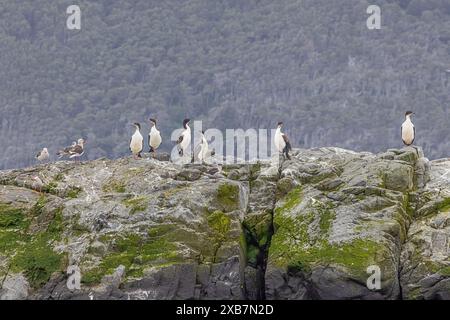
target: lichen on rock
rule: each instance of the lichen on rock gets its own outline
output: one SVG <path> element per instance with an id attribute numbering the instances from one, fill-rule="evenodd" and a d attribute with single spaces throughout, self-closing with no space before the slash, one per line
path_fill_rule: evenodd
<path id="1" fill-rule="evenodd" d="M 49 163 L 32 168 L 0 171 L 0 299 L 88 299 L 91 292 L 102 299 L 447 299 L 449 290 L 450 183 L 447 174 L 450 164 L 448 160 L 427 161 L 420 148 L 408 147 L 375 154 L 331 148 L 293 150 L 289 162 L 263 161 L 252 164 L 228 164 L 221 167 L 209 164 L 180 165 L 147 156 L 138 161 L 128 158 L 113 160 L 102 159 L 78 164 L 67 162 Z M 68 290 L 66 268 L 70 265 L 79 266 L 82 277 L 81 290 Z M 380 290 L 370 290 L 366 285 L 367 267 L 380 266 L 382 277 Z M 43 180 L 45 187 L 38 191 L 32 184 L 35 174 Z"/>

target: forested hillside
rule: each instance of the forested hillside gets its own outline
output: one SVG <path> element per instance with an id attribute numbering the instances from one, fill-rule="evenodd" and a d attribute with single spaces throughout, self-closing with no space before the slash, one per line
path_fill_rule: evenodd
<path id="1" fill-rule="evenodd" d="M 347 0 L 341 1 L 319 0 L 180 0 L 162 1 L 136 0 L 56 1 L 52 0 L 24 1 L 0 0 L 0 169 L 29 165 L 40 148 L 47 146 L 54 155 L 59 148 L 82 136 L 88 140 L 87 157 L 91 159 L 104 156 L 114 158 L 128 153 L 128 144 L 132 129 L 129 123 L 155 117 L 159 120 L 166 150 L 171 148 L 170 133 L 180 126 L 183 118 L 202 119 L 207 128 L 272 128 L 281 119 L 294 147 L 336 146 L 358 150 L 377 151 L 401 145 L 400 128 L 404 112 L 410 109 L 416 112 L 417 144 L 422 146 L 427 157 L 434 158 L 450 156 L 450 30 L 450 0 Z M 66 29 L 66 7 L 77 3 L 82 11 L 82 27 L 80 32 Z M 378 4 L 382 10 L 382 30 L 368 30 L 366 10 L 369 4 Z M 143 131 L 149 132 L 147 122 Z"/>

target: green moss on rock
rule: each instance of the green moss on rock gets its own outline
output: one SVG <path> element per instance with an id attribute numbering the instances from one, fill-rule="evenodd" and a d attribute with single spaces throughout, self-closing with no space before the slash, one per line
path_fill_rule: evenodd
<path id="1" fill-rule="evenodd" d="M 18 272 L 23 272 L 27 278 L 30 284 L 34 288 L 38 288 L 45 284 L 53 273 L 64 269 L 64 255 L 56 253 L 53 249 L 53 242 L 61 240 L 62 230 L 63 232 L 62 219 L 62 208 L 59 208 L 55 213 L 54 217 L 45 231 L 39 233 L 32 237 L 23 235 L 20 244 L 15 250 L 16 254 L 11 261 L 11 270 Z"/>
<path id="2" fill-rule="evenodd" d="M 64 180 L 64 174 L 60 172 L 61 173 L 59 173 L 54 177 L 54 181 L 55 181 L 59 182 Z"/>
<path id="3" fill-rule="evenodd" d="M 148 198 L 144 196 L 137 196 L 130 199 L 123 200 L 122 202 L 126 207 L 130 208 L 130 215 L 134 214 L 135 213 L 145 211 L 148 207 Z"/>
<path id="4" fill-rule="evenodd" d="M 282 202 L 282 206 L 275 209 L 275 213 L 279 213 L 292 210 L 295 207 L 301 203 L 302 199 L 302 189 L 301 187 L 297 187 L 292 190 L 281 200 Z"/>
<path id="5" fill-rule="evenodd" d="M 48 200 L 45 195 L 42 195 L 31 209 L 30 211 L 31 215 L 35 216 L 39 216 L 40 215 L 44 212 L 44 208 L 48 201 Z"/>
<path id="6" fill-rule="evenodd" d="M 226 183 L 219 185 L 217 192 L 217 198 L 218 204 L 224 212 L 229 212 L 235 210 L 239 208 L 239 186 L 235 184 Z"/>
<path id="7" fill-rule="evenodd" d="M 99 283 L 104 276 L 112 274 L 117 267 L 121 265 L 125 266 L 127 277 L 134 277 L 141 276 L 146 267 L 165 265 L 176 263 L 180 260 L 176 244 L 167 240 L 164 236 L 165 232 L 160 229 L 158 230 L 152 228 L 148 232 L 149 236 L 145 237 L 135 234 L 129 234 L 118 240 L 110 244 L 111 250 L 103 259 L 99 265 L 83 272 L 82 282 L 88 285 L 93 285 Z M 103 237 L 102 240 L 109 241 L 109 237 Z"/>
<path id="8" fill-rule="evenodd" d="M 29 234 L 28 230 L 31 219 L 42 214 L 47 201 L 43 195 L 30 210 L 17 209 L 5 204 L 0 204 L 0 254 L 10 255 L 9 266 L 12 272 L 22 272 L 27 278 L 30 284 L 34 288 L 39 288 L 48 281 L 52 273 L 62 269 L 64 255 L 54 252 L 53 247 L 53 242 L 61 240 L 63 229 L 62 208 L 57 209 L 54 213 L 53 217 L 46 229 L 33 235 Z"/>
<path id="9" fill-rule="evenodd" d="M 25 228 L 28 224 L 26 217 L 26 216 L 23 211 L 24 210 L 14 208 L 8 205 L 4 204 L 0 204 L 0 229 L 11 228 Z"/>
<path id="10" fill-rule="evenodd" d="M 383 260 L 385 251 L 383 245 L 368 239 L 356 239 L 350 242 L 338 243 L 330 243 L 328 239 L 335 213 L 331 204 L 319 202 L 302 212 L 295 212 L 291 210 L 301 202 L 300 190 L 293 190 L 289 195 L 285 197 L 283 205 L 275 210 L 274 219 L 274 232 L 269 250 L 269 260 L 273 265 L 285 269 L 289 272 L 308 272 L 316 266 L 337 265 L 347 269 L 352 275 L 361 276 L 366 275 L 366 268 L 377 261 L 380 265 Z"/>
<path id="11" fill-rule="evenodd" d="M 52 181 L 44 186 L 43 189 L 44 192 L 56 195 L 58 194 L 58 183 L 56 181 Z"/>
<path id="12" fill-rule="evenodd" d="M 293 179 L 289 177 L 283 177 L 285 178 L 281 178 L 277 183 L 277 191 L 279 198 L 280 196 L 284 196 L 287 194 L 295 187 Z"/>
<path id="13" fill-rule="evenodd" d="M 67 197 L 70 198 L 74 199 L 77 198 L 82 191 L 82 189 L 78 187 L 70 187 L 66 194 Z"/>
<path id="14" fill-rule="evenodd" d="M 442 212 L 446 212 L 450 211 L 450 198 L 444 198 L 443 201 L 438 204 L 437 209 L 438 211 Z"/>
<path id="15" fill-rule="evenodd" d="M 27 216 L 26 212 L 21 209 L 15 208 L 9 205 L 0 203 L 0 255 L 7 255 L 14 252 L 23 245 L 24 242 L 28 240 L 27 230 L 30 224 L 30 220 Z"/>
<path id="16" fill-rule="evenodd" d="M 123 181 L 118 180 L 114 179 L 111 179 L 107 181 L 102 187 L 103 192 L 108 192 L 125 193 L 126 191 L 126 183 Z"/>
<path id="17" fill-rule="evenodd" d="M 328 243 L 324 243 L 320 246 L 315 246 L 308 248 L 303 248 L 299 247 L 292 250 L 289 257 L 285 254 L 274 259 L 277 265 L 288 268 L 293 265 L 301 265 L 303 270 L 311 270 L 313 266 L 320 265 L 324 266 L 332 264 L 342 266 L 355 276 L 365 277 L 367 267 L 377 263 L 380 252 L 380 245 L 374 241 L 358 239 L 348 243 L 334 245 Z M 274 256 L 277 254 L 274 252 Z"/>
<path id="18" fill-rule="evenodd" d="M 230 231 L 231 221 L 230 217 L 224 213 L 220 211 L 215 211 L 207 216 L 207 221 L 210 229 L 209 236 L 211 239 L 213 246 L 213 262 L 216 262 L 216 258 L 217 252 L 224 242 L 226 242 L 229 231 Z"/>
<path id="19" fill-rule="evenodd" d="M 248 230 L 251 235 L 254 239 L 254 240 L 258 245 L 260 247 L 267 245 L 270 239 L 272 232 L 272 215 L 269 211 L 265 214 L 251 215 L 245 218 L 243 225 L 244 229 Z"/>
<path id="20" fill-rule="evenodd" d="M 322 235 L 328 234 L 332 225 L 332 223 L 335 217 L 335 213 L 328 207 L 321 210 L 319 210 L 320 214 L 319 223 L 319 227 Z"/>
<path id="21" fill-rule="evenodd" d="M 24 246 L 21 252 L 20 252 L 13 258 L 11 269 L 17 271 L 23 271 L 29 282 L 33 288 L 38 288 L 45 284 L 49 280 L 52 273 L 62 269 L 62 255 L 55 253 L 52 248 L 49 242 L 50 240 L 44 233 L 32 241 Z"/>
<path id="22" fill-rule="evenodd" d="M 321 239 L 317 241 L 312 241 L 308 235 L 307 224 L 306 220 L 299 218 L 282 217 L 275 219 L 278 227 L 272 239 L 271 246 L 269 252 L 271 262 L 278 267 L 307 272 L 317 265 L 339 265 L 345 268 L 352 274 L 356 276 L 365 276 L 366 269 L 369 265 L 376 264 L 384 259 L 382 256 L 385 251 L 381 244 L 371 240 L 365 239 L 356 239 L 349 243 L 331 244 L 326 239 Z"/>

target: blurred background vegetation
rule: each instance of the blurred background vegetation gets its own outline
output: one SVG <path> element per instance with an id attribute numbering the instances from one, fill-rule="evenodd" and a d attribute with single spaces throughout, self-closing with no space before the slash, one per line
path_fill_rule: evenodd
<path id="1" fill-rule="evenodd" d="M 277 121 L 284 121 L 294 147 L 338 146 L 355 150 L 378 151 L 393 147 L 401 147 L 400 128 L 404 112 L 410 109 L 416 112 L 417 145 L 421 145 L 430 159 L 450 156 L 450 109 L 450 0 L 345 0 L 341 1 L 319 0 L 165 0 L 109 0 L 81 1 L 28 0 L 24 1 L 0 1 L 0 169 L 30 165 L 36 152 L 47 146 L 52 154 L 79 137 L 88 138 L 87 158 L 109 157 L 114 158 L 128 154 L 129 138 L 133 130 L 129 123 L 141 121 L 146 135 L 149 129 L 147 119 L 151 116 L 159 120 L 166 150 L 171 149 L 170 132 L 180 127 L 183 118 L 202 119 L 206 128 L 273 128 Z M 66 28 L 66 7 L 77 3 L 82 11 L 82 29 L 74 32 Z M 382 30 L 368 30 L 366 26 L 368 4 L 378 4 L 382 10 Z"/>

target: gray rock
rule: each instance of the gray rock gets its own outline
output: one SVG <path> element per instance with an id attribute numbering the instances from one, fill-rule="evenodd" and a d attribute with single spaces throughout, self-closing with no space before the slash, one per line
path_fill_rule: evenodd
<path id="1" fill-rule="evenodd" d="M 29 285 L 27 279 L 21 274 L 8 274 L 4 280 L 1 287 L 0 292 L 0 300 L 23 300 L 27 298 L 29 290 Z"/>
<path id="2" fill-rule="evenodd" d="M 450 160 L 428 161 L 420 148 L 392 149 L 377 155 L 334 148 L 324 148 L 293 150 L 289 161 L 273 159 L 252 164 L 177 164 L 169 161 L 168 154 L 144 155 L 142 160 L 128 158 L 114 160 L 100 159 L 84 163 L 57 162 L 19 170 L 0 171 L 0 235 L 6 245 L 0 244 L 0 280 L 4 279 L 0 291 L 1 299 L 314 299 L 449 299 L 450 183 Z M 67 289 L 68 275 L 60 267 L 69 263 L 81 268 L 81 290 Z M 368 266 L 379 266 L 381 271 L 381 290 L 369 290 L 366 285 Z M 17 252 L 35 265 L 16 263 L 13 275 L 8 267 Z M 33 189 L 33 176 L 39 176 L 44 185 L 42 194 Z M 39 280 L 23 276 L 40 269 Z"/>

